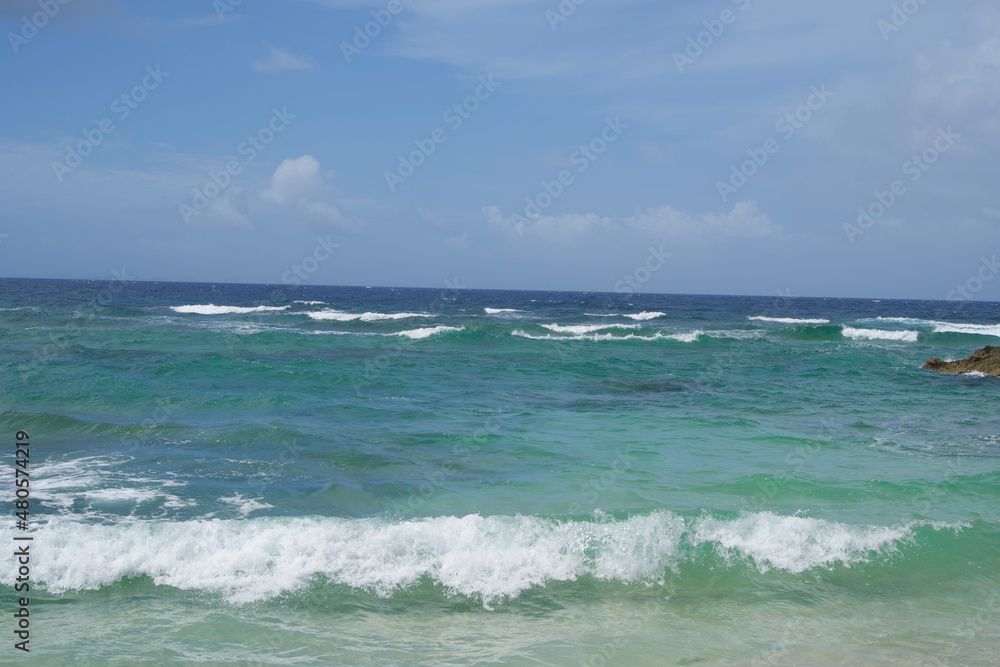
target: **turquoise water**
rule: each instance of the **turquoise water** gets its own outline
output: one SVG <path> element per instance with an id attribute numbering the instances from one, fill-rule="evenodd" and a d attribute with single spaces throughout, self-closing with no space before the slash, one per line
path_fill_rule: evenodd
<path id="1" fill-rule="evenodd" d="M 476 291 L 2 280 L 0 286 L 0 433 L 31 435 L 32 634 L 30 658 L 3 646 L 2 659 L 43 664 L 137 664 L 175 661 L 205 664 L 653 664 L 746 665 L 867 664 L 994 665 L 1000 625 L 1000 381 L 993 377 L 947 376 L 919 369 L 927 357 L 959 358 L 1000 339 L 1000 304 L 978 303 Z M 13 560 L 0 568 L 3 609 L 16 608 Z M 14 498 L 12 454 L 4 462 L 0 498 Z M 17 534 L 13 515 L 0 526 L 3 544 Z"/>

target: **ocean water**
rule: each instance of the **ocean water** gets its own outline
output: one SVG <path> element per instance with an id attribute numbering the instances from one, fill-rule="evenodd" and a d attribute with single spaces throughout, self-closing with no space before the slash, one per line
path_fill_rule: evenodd
<path id="1" fill-rule="evenodd" d="M 31 654 L 14 651 L 15 567 L 12 557 L 0 563 L 2 662 L 46 665 L 182 663 L 288 665 L 364 664 L 697 665 L 987 665 L 1000 663 L 1000 378 L 936 374 L 919 368 L 928 357 L 955 359 L 1000 340 L 1000 304 L 983 303 L 408 289 L 0 280 L 0 432 L 6 440 L 0 495 L 11 514 L 0 526 L 5 551 L 17 535 L 31 535 Z M 30 433 L 31 529 L 14 526 L 14 433 Z"/>

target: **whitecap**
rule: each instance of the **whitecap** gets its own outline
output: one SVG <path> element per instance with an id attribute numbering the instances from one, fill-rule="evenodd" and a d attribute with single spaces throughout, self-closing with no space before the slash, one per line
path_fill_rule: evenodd
<path id="1" fill-rule="evenodd" d="M 934 333 L 958 333 L 973 334 L 1000 337 L 1000 325 L 962 324 L 942 322 L 934 322 Z"/>
<path id="2" fill-rule="evenodd" d="M 403 331 L 386 335 L 391 335 L 404 336 L 413 339 L 423 339 L 436 334 L 453 331 L 463 331 L 465 327 L 435 326 Z"/>
<path id="3" fill-rule="evenodd" d="M 242 517 L 246 517 L 253 512 L 265 509 L 273 508 L 273 505 L 263 502 L 261 498 L 252 498 L 244 497 L 239 493 L 234 493 L 234 495 L 229 497 L 221 497 L 219 500 L 228 504 L 234 505 Z"/>
<path id="4" fill-rule="evenodd" d="M 749 316 L 748 320 L 774 323 L 789 324 L 797 324 L 816 325 L 829 324 L 831 320 L 823 318 L 788 318 L 761 316 Z"/>
<path id="5" fill-rule="evenodd" d="M 919 332 L 906 330 L 902 331 L 893 331 L 873 329 L 853 328 L 854 327 L 842 326 L 842 334 L 846 337 L 855 340 L 886 340 L 908 342 L 917 342 L 919 336 Z"/>
<path id="6" fill-rule="evenodd" d="M 944 321 L 930 320 L 915 318 L 891 317 L 879 317 L 875 320 L 931 328 L 933 333 L 958 333 L 982 335 L 1000 337 L 1000 324 L 990 324 L 956 323 Z"/>
<path id="7" fill-rule="evenodd" d="M 692 332 L 671 334 L 667 336 L 668 338 L 682 342 L 689 343 L 697 342 L 698 340 L 705 332 L 701 330 L 690 331 Z"/>
<path id="8" fill-rule="evenodd" d="M 607 329 L 638 329 L 642 325 L 632 324 L 611 324 L 589 325 L 569 325 L 547 324 L 542 324 L 541 326 L 552 331 L 559 333 L 584 334 Z"/>
<path id="9" fill-rule="evenodd" d="M 433 317 L 433 314 L 423 313 L 411 313 L 407 312 L 395 313 L 377 313 L 373 312 L 357 313 L 350 313 L 337 310 L 329 309 L 320 311 L 305 313 L 312 319 L 324 321 L 358 321 L 367 322 L 405 319 L 421 317 Z"/>
<path id="10" fill-rule="evenodd" d="M 607 581 L 661 585 L 668 570 L 679 573 L 682 561 L 703 558 L 702 544 L 718 554 L 725 563 L 741 563 L 760 569 L 796 573 L 890 557 L 911 540 L 918 522 L 892 526 L 852 525 L 827 520 L 760 512 L 725 520 L 708 515 L 688 519 L 664 510 L 617 520 L 598 515 L 595 521 L 567 521 L 531 516 L 450 516 L 409 520 L 322 518 L 260 518 L 233 520 L 131 521 L 109 525 L 55 520 L 35 528 L 35 542 L 46 546 L 32 557 L 32 576 L 51 594 L 109 586 L 128 577 L 149 577 L 155 585 L 223 594 L 233 603 L 255 602 L 304 588 L 319 575 L 332 583 L 388 596 L 428 580 L 442 587 L 447 595 L 460 594 L 481 599 L 486 606 L 554 582 L 570 582 L 586 577 Z M 0 568 L 0 584 L 13 586 L 16 571 Z M 3 525 L 0 539 L 9 542 L 15 528 Z M 938 524 L 932 528 L 959 530 L 954 524 Z"/>
<path id="11" fill-rule="evenodd" d="M 217 306 L 213 304 L 204 304 L 200 305 L 194 305 L 172 306 L 170 308 L 177 313 L 188 314 L 214 315 L 217 314 L 244 314 L 248 313 L 280 311 L 286 310 L 290 306 L 266 306 L 248 307 L 226 306 Z"/>

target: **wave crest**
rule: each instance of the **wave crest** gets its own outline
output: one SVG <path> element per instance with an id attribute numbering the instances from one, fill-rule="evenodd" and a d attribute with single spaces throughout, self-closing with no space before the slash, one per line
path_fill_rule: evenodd
<path id="1" fill-rule="evenodd" d="M 310 318 L 323 321 L 338 321 L 343 322 L 354 321 L 371 322 L 375 321 L 396 320 L 423 317 L 433 317 L 433 315 L 428 313 L 411 313 L 407 312 L 395 313 L 378 313 L 374 312 L 356 313 L 352 313 L 331 309 L 306 313 Z"/>
<path id="2" fill-rule="evenodd" d="M 844 337 L 856 340 L 885 340 L 909 342 L 917 342 L 919 336 L 919 332 L 906 330 L 902 331 L 894 331 L 871 329 L 856 328 L 844 326 L 842 332 Z"/>
<path id="3" fill-rule="evenodd" d="M 585 325 L 570 325 L 548 324 L 541 324 L 542 327 L 558 333 L 585 334 L 608 329 L 638 329 L 642 325 L 634 324 L 607 324 Z"/>
<path id="4" fill-rule="evenodd" d="M 750 316 L 747 320 L 754 321 L 758 321 L 774 323 L 791 324 L 807 324 L 814 325 L 829 324 L 831 320 L 823 318 L 803 318 L 788 318 L 761 316 Z"/>
<path id="5" fill-rule="evenodd" d="M 214 314 L 242 314 L 258 312 L 282 311 L 288 309 L 290 306 L 266 306 L 248 307 L 226 306 L 217 306 L 213 304 L 202 304 L 198 305 L 193 305 L 171 306 L 170 309 L 178 313 L 187 314 L 216 315 Z"/>
<path id="6" fill-rule="evenodd" d="M 896 552 L 901 544 L 911 540 L 917 523 L 893 526 L 850 525 L 818 519 L 759 512 L 728 520 L 707 515 L 687 519 L 665 510 L 619 520 L 571 521 L 529 516 L 443 517 L 410 520 L 317 518 L 217 520 L 178 522 L 140 522 L 112 525 L 53 522 L 36 529 L 34 543 L 42 545 L 32 571 L 51 593 L 101 588 L 127 577 L 148 576 L 158 585 L 217 592 L 237 603 L 257 601 L 302 588 L 317 574 L 334 583 L 389 596 L 426 578 L 442 586 L 448 593 L 480 598 L 486 606 L 535 587 L 589 576 L 607 581 L 661 583 L 667 570 L 678 571 L 679 562 L 699 558 L 697 546 L 708 545 L 728 563 L 738 561 L 764 572 L 775 569 L 797 574 L 818 567 L 847 566 Z M 13 585 L 13 570 L 0 571 L 0 584 Z M 0 539 L 10 540 L 13 528 L 0 529 Z"/>
<path id="7" fill-rule="evenodd" d="M 463 331 L 465 327 L 451 327 L 443 326 L 428 327 L 398 332 L 389 335 L 393 335 L 404 336 L 413 339 L 423 339 L 436 334 L 452 331 Z"/>

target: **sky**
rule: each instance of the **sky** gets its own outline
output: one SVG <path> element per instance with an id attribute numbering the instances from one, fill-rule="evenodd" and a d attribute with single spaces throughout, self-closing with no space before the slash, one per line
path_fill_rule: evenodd
<path id="1" fill-rule="evenodd" d="M 969 0 L 700 0 L 175 0 L 0 0 L 0 276 L 146 280 L 722 294 L 1000 300 L 1000 75 L 1000 3 Z"/>

